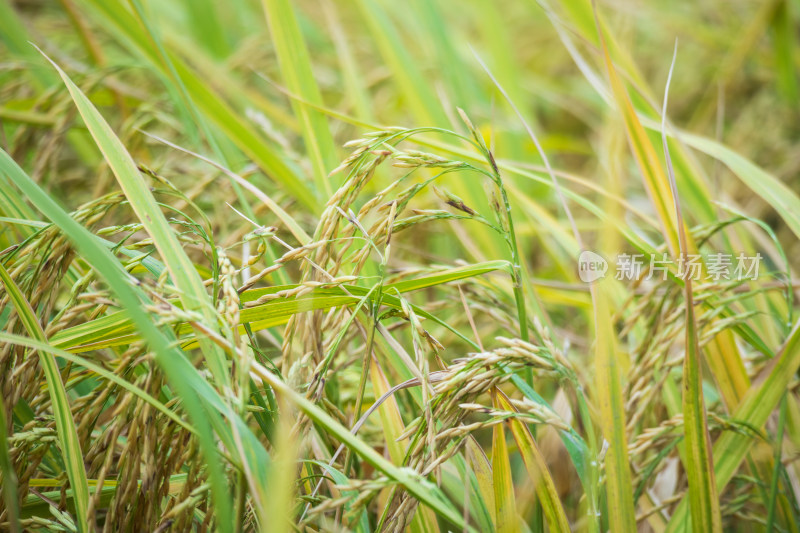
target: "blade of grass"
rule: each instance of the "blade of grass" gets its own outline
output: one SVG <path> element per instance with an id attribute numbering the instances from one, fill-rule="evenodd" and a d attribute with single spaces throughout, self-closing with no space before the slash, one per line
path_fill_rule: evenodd
<path id="1" fill-rule="evenodd" d="M 23 530 L 19 520 L 20 519 L 18 500 L 18 479 L 9 455 L 7 424 L 5 400 L 0 394 L 0 472 L 2 475 L 0 486 L 3 494 L 8 524 L 11 533 L 19 533 Z"/>
<path id="2" fill-rule="evenodd" d="M 287 398 L 278 397 L 278 404 L 283 416 L 279 417 L 272 456 L 273 460 L 273 466 L 268 474 L 266 485 L 270 490 L 269 495 L 263 494 L 264 503 L 260 518 L 261 528 L 265 533 L 288 533 L 293 530 L 293 525 L 290 520 L 293 514 L 294 495 L 297 485 L 295 464 L 298 458 L 297 454 L 300 447 L 297 442 L 298 436 L 291 430 L 296 419 L 288 405 L 280 405 L 287 402 Z M 243 522 L 246 516 L 242 515 L 236 518 Z"/>
<path id="3" fill-rule="evenodd" d="M 673 135 L 686 144 L 718 160 L 727 166 L 743 183 L 772 207 L 781 217 L 796 236 L 800 237 L 800 198 L 797 193 L 771 174 L 765 171 L 746 158 L 726 146 L 711 139 L 683 131 L 676 131 Z M 643 123 L 649 128 L 655 129 L 659 127 L 656 122 L 648 119 L 643 119 Z"/>
<path id="4" fill-rule="evenodd" d="M 600 28 L 600 24 L 598 20 L 597 29 L 600 39 L 606 70 L 615 100 L 624 120 L 625 129 L 631 150 L 642 175 L 647 193 L 657 213 L 663 235 L 673 256 L 677 256 L 679 251 L 678 227 L 670 206 L 671 191 L 669 182 L 652 144 L 649 140 L 646 132 L 639 120 L 622 81 L 619 77 L 613 64 L 605 43 L 605 37 Z"/>
<path id="5" fill-rule="evenodd" d="M 787 403 L 788 397 L 784 393 L 780 408 L 778 423 L 774 447 L 774 467 L 767 504 L 768 513 L 767 511 L 766 531 L 773 531 L 775 526 L 775 518 L 776 504 L 778 497 L 778 489 L 781 470 L 783 468 L 782 449 L 786 421 Z"/>
<path id="6" fill-rule="evenodd" d="M 198 432 L 198 438 L 207 466 L 213 501 L 219 522 L 218 527 L 223 531 L 230 532 L 231 501 L 224 473 L 217 455 L 217 444 L 213 438 L 212 425 L 224 441 L 230 442 L 228 427 L 222 425 L 218 412 L 227 412 L 224 403 L 216 392 L 199 374 L 182 353 L 173 347 L 174 338 L 169 338 L 155 326 L 141 302 L 146 299 L 141 291 L 130 286 L 128 275 L 109 250 L 96 241 L 91 233 L 73 219 L 18 166 L 5 151 L 0 150 L 0 171 L 9 176 L 14 184 L 21 189 L 38 210 L 62 229 L 81 255 L 88 258 L 87 262 L 100 274 L 117 297 L 135 325 L 154 352 L 156 361 L 164 372 L 169 382 L 177 391 Z M 264 457 L 255 455 L 259 468 L 265 469 L 269 466 Z M 242 432 L 256 440 L 247 427 L 243 425 Z M 251 441 L 250 448 L 257 450 Z"/>
<path id="7" fill-rule="evenodd" d="M 419 124 L 445 126 L 448 122 L 439 102 L 432 90 L 429 81 L 423 73 L 398 32 L 397 25 L 393 24 L 382 3 L 374 0 L 358 0 L 357 5 L 380 53 L 391 70 L 396 84 Z"/>
<path id="8" fill-rule="evenodd" d="M 16 12 L 10 0 L 0 0 L 0 19 L 4 23 L 0 25 L 0 39 L 6 45 L 12 56 L 30 64 L 30 70 L 37 88 L 43 90 L 50 88 L 57 80 L 47 68 L 43 68 L 40 58 L 30 46 L 30 36 L 26 30 L 25 24 Z M 90 140 L 84 131 L 71 130 L 67 133 L 67 137 L 83 162 L 94 165 L 98 156 L 93 152 Z"/>
<path id="9" fill-rule="evenodd" d="M 711 446 L 702 385 L 702 363 L 698 337 L 697 324 L 695 318 L 691 276 L 684 275 L 685 317 L 685 351 L 683 373 L 683 403 L 684 429 L 687 450 L 685 468 L 689 482 L 689 490 L 692 524 L 694 531 L 715 532 L 722 532 L 721 515 L 710 450 Z M 681 206 L 667 142 L 666 127 L 666 118 L 669 89 L 677 54 L 677 40 L 665 89 L 662 113 L 662 141 L 679 234 L 679 250 L 685 264 L 689 255 L 685 225 L 681 210 Z"/>
<path id="10" fill-rule="evenodd" d="M 262 4 L 266 15 L 284 82 L 289 90 L 314 103 L 323 103 L 314 75 L 307 48 L 294 13 L 294 8 L 288 0 L 263 0 Z M 325 198 L 332 196 L 331 181 L 328 177 L 329 172 L 338 166 L 338 160 L 333 139 L 331 135 L 325 115 L 293 99 L 292 105 L 301 127 L 303 137 L 314 171 L 314 178 L 319 193 Z"/>
<path id="11" fill-rule="evenodd" d="M 778 405 L 787 387 L 800 367 L 800 320 L 795 325 L 780 351 L 755 381 L 758 385 L 751 388 L 731 416 L 733 420 L 755 429 L 761 429 L 765 424 L 769 416 Z M 753 436 L 748 433 L 728 430 L 724 432 L 716 441 L 713 449 L 714 469 L 718 490 L 722 491 L 735 474 L 754 442 Z M 670 519 L 667 533 L 673 533 L 686 528 L 686 520 L 689 513 L 688 500 L 684 498 Z"/>
<path id="12" fill-rule="evenodd" d="M 796 109 L 798 105 L 798 92 L 796 59 L 796 44 L 794 34 L 794 24 L 791 11 L 792 7 L 789 0 L 782 0 L 777 7 L 772 21 L 773 39 L 773 44 L 780 90 L 787 103 Z"/>
<path id="13" fill-rule="evenodd" d="M 123 379 L 118 375 L 105 369 L 89 360 L 66 351 L 54 347 L 49 343 L 10 334 L 0 332 L 0 340 L 12 344 L 23 346 L 54 355 L 87 369 L 101 377 L 110 381 L 137 396 L 149 404 L 179 425 L 191 432 L 196 432 L 193 428 L 158 400 L 140 388 Z"/>
<path id="14" fill-rule="evenodd" d="M 343 474 L 327 463 L 315 460 L 308 461 L 314 464 L 326 471 L 337 485 L 344 486 L 351 484 L 351 481 Z M 368 515 L 365 508 L 360 514 L 355 530 L 358 533 L 368 533 L 370 530 Z M 358 495 L 358 491 L 352 490 L 344 490 L 341 494 L 351 497 L 355 499 Z M 348 510 L 352 508 L 352 503 L 347 503 L 344 508 Z"/>
<path id="15" fill-rule="evenodd" d="M 605 44 L 605 39 L 595 9 L 596 28 L 602 48 L 604 61 L 616 104 L 623 116 L 628 140 L 643 177 L 648 194 L 658 214 L 664 238 L 673 257 L 677 257 L 680 250 L 679 231 L 686 231 L 685 226 L 672 216 L 670 205 L 674 205 L 675 200 L 671 187 L 652 144 L 639 118 L 622 81 L 617 73 Z M 739 349 L 730 330 L 723 330 L 716 335 L 708 346 L 706 359 L 719 388 L 726 407 L 730 410 L 736 407 L 748 389 L 750 384 Z M 686 238 L 686 253 L 696 253 L 696 245 L 687 233 Z"/>
<path id="16" fill-rule="evenodd" d="M 386 437 L 386 446 L 389 452 L 389 456 L 393 463 L 397 465 L 403 464 L 409 439 L 397 440 L 406 431 L 396 398 L 392 395 L 384 402 L 380 406 L 378 410 L 382 428 Z M 420 508 L 413 518 L 410 527 L 412 532 L 421 532 L 438 531 L 434 516 L 431 516 L 430 509 Z M 386 377 L 374 357 L 370 357 L 370 376 L 376 397 L 381 397 L 390 389 Z"/>
<path id="17" fill-rule="evenodd" d="M 302 246 L 310 243 L 312 239 L 286 211 L 260 189 L 226 167 L 200 154 L 190 151 L 156 135 L 145 132 L 142 132 L 147 136 L 175 149 L 190 155 L 199 159 L 218 169 L 251 193 L 271 210 L 287 227 Z"/>
<path id="18" fill-rule="evenodd" d="M 496 531 L 496 516 L 494 511 L 495 507 L 493 484 L 493 474 L 491 465 L 483 450 L 472 435 L 469 435 L 465 445 L 468 464 L 472 467 L 476 480 L 478 491 L 482 504 L 478 510 L 480 514 L 479 524 L 483 524 L 486 531 Z"/>
<path id="19" fill-rule="evenodd" d="M 403 105 L 409 109 L 416 124 L 442 127 L 448 125 L 449 121 L 440 99 L 432 88 L 431 78 L 424 73 L 419 62 L 413 56 L 410 40 L 400 30 L 400 25 L 395 22 L 391 10 L 392 6 L 382 1 L 368 0 L 358 0 L 357 6 L 379 52 L 391 72 L 391 80 L 403 97 Z M 486 203 L 486 194 L 479 180 L 467 179 L 459 181 L 454 192 L 462 196 L 467 204 L 477 209 Z M 473 238 L 493 257 L 502 257 L 506 249 L 506 244 L 499 235 L 481 226 L 474 229 Z"/>
<path id="20" fill-rule="evenodd" d="M 562 442 L 576 470 L 578 476 L 582 484 L 586 487 L 592 482 L 589 478 L 589 471 L 595 469 L 589 463 L 595 461 L 591 449 L 580 435 L 574 429 L 570 428 L 569 430 L 561 430 L 558 432 Z M 518 375 L 513 375 L 511 379 L 512 383 L 516 386 L 523 395 L 535 403 L 541 405 L 550 411 L 554 411 L 553 407 L 548 404 L 543 398 Z M 583 391 L 581 391 L 579 401 L 586 409 L 588 419 L 588 407 L 585 400 Z M 593 435 L 588 438 L 595 439 Z M 590 489 L 586 489 L 588 494 Z"/>
<path id="21" fill-rule="evenodd" d="M 613 313 L 609 304 L 610 297 L 604 284 L 591 284 L 594 313 L 595 335 L 595 370 L 596 378 L 595 387 L 596 401 L 599 406 L 599 410 L 602 432 L 610 446 L 605 457 L 606 489 L 606 497 L 608 509 L 608 519 L 611 531 L 636 531 L 636 525 L 633 498 L 634 493 L 631 478 L 627 442 L 625 408 L 622 392 L 622 371 L 620 367 L 620 354 L 617 349 L 611 318 Z"/>
<path id="22" fill-rule="evenodd" d="M 53 355 L 44 351 L 38 351 L 39 359 L 47 381 L 57 432 L 58 439 L 71 489 L 74 495 L 76 508 L 75 517 L 77 528 L 80 533 L 90 532 L 88 520 L 89 491 L 80 443 L 64 385 L 57 363 Z M 47 339 L 39 323 L 34 311 L 2 264 L 0 264 L 0 278 L 21 322 L 30 336 L 43 343 L 47 343 Z"/>
<path id="23" fill-rule="evenodd" d="M 438 487 L 406 469 L 395 466 L 330 416 L 315 404 L 296 392 L 269 370 L 255 362 L 252 368 L 253 373 L 272 387 L 276 392 L 285 396 L 316 423 L 378 470 L 397 482 L 422 503 L 433 509 L 438 514 L 459 528 L 469 531 L 475 530 L 464 522 L 460 512 L 447 500 Z"/>
<path id="24" fill-rule="evenodd" d="M 271 179 L 284 186 L 302 204 L 315 212 L 320 205 L 303 180 L 299 178 L 288 164 L 256 130 L 231 107 L 224 95 L 217 94 L 209 85 L 208 80 L 201 76 L 180 57 L 175 53 L 166 52 L 170 62 L 194 104 L 245 154 L 253 160 Z M 123 5 L 117 0 L 80 0 L 91 8 L 91 13 L 101 15 L 104 21 L 112 25 L 116 31 L 114 35 L 137 54 L 145 59 L 158 71 L 168 78 L 170 74 L 161 60 L 158 52 L 146 33 Z"/>
<path id="25" fill-rule="evenodd" d="M 183 0 L 182 3 L 189 18 L 188 26 L 194 34 L 194 42 L 203 45 L 216 59 L 225 59 L 229 54 L 231 48 L 227 38 L 230 27 L 224 24 L 224 19 L 220 15 L 219 10 L 224 5 L 212 0 Z"/>
<path id="26" fill-rule="evenodd" d="M 495 424 L 493 428 L 492 449 L 492 474 L 495 508 L 495 525 L 497 533 L 508 533 L 518 531 L 519 527 L 511 468 L 503 424 Z M 501 407 L 496 391 L 493 394 L 495 407 Z"/>
<path id="27" fill-rule="evenodd" d="M 330 0 L 326 0 L 322 2 L 322 7 L 336 52 L 336 56 L 341 72 L 343 92 L 347 95 L 349 104 L 357 117 L 364 120 L 373 121 L 374 116 L 371 106 L 372 102 L 367 85 L 362 75 L 357 59 L 354 54 L 347 35 L 347 28 L 343 26 L 339 12 L 340 6 Z"/>
<path id="28" fill-rule="evenodd" d="M 369 288 L 350 285 L 346 285 L 340 288 L 316 289 L 306 297 L 268 301 L 261 305 L 243 309 L 240 317 L 242 323 L 268 321 L 272 325 L 282 325 L 291 315 L 305 311 L 330 308 L 347 304 L 357 304 L 360 298 L 369 293 Z M 128 316 L 122 312 L 117 312 L 61 331 L 54 335 L 51 341 L 55 347 L 65 349 L 93 345 L 93 350 L 102 347 L 98 343 L 133 333 L 135 328 Z M 507 272 L 510 268 L 508 262 L 502 260 L 448 269 L 428 276 L 386 284 L 386 291 L 405 293 L 433 287 L 450 282 L 477 276 L 499 270 Z M 297 288 L 297 284 L 244 291 L 240 297 L 242 303 L 252 302 L 266 295 L 289 289 Z M 395 296 L 384 294 L 383 304 L 399 309 L 402 305 Z M 422 316 L 434 318 L 428 313 L 414 306 L 415 311 Z"/>
<path id="29" fill-rule="evenodd" d="M 152 238 L 170 273 L 173 281 L 180 291 L 180 297 L 185 309 L 197 312 L 203 317 L 206 325 L 215 333 L 219 332 L 217 319 L 199 275 L 175 236 L 133 160 L 107 123 L 83 93 L 60 67 L 48 58 L 66 85 L 91 134 L 117 179 L 129 202 L 148 233 Z M 220 348 L 198 330 L 199 341 L 206 358 L 209 369 L 220 387 L 229 387 L 230 379 L 225 358 Z"/>
<path id="30" fill-rule="evenodd" d="M 550 472 L 542 455 L 527 426 L 517 418 L 511 418 L 507 421 L 517 445 L 530 478 L 534 486 L 551 531 L 567 532 L 571 531 L 570 526 Z M 497 390 L 497 399 L 499 407 L 504 410 L 516 412 L 516 410 L 502 391 Z"/>

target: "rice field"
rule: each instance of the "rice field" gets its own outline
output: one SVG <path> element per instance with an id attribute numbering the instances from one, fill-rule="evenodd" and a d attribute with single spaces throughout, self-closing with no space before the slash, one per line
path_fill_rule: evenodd
<path id="1" fill-rule="evenodd" d="M 800 532 L 800 332 L 797 265 L 800 258 L 800 2 L 785 0 L 680 3 L 572 0 L 509 1 L 389 0 L 0 0 L 0 531 L 137 532 L 443 532 Z"/>

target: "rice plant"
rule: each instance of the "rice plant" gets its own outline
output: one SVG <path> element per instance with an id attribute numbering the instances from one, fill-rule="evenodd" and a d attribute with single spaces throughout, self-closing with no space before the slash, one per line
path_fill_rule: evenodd
<path id="1" fill-rule="evenodd" d="M 797 392 L 800 359 L 796 259 L 800 258 L 798 4 L 787 0 L 696 3 L 558 1 L 474 2 L 436 1 L 140 0 L 0 1 L 0 531 L 276 531 L 590 531 L 799 531 L 800 401 Z"/>

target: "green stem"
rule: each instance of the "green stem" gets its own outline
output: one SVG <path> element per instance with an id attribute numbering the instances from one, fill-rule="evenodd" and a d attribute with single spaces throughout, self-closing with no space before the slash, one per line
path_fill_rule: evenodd
<path id="1" fill-rule="evenodd" d="M 508 228 L 507 239 L 512 260 L 512 277 L 514 294 L 517 310 L 520 329 L 520 336 L 523 341 L 529 341 L 529 337 L 523 285 L 522 266 L 511 209 L 511 205 L 498 167 L 491 152 L 484 145 L 485 155 L 492 169 L 493 175 L 493 180 L 500 191 L 501 197 L 505 211 L 506 220 Z"/>
<path id="2" fill-rule="evenodd" d="M 377 322 L 374 317 L 370 322 L 369 327 L 368 337 L 362 362 L 362 369 L 356 401 L 353 418 L 354 423 L 358 420 L 361 414 L 361 409 L 365 392 L 368 369 L 373 347 L 375 331 L 377 328 Z M 350 449 L 348 448 L 346 454 L 343 473 L 347 476 L 350 470 L 353 457 Z"/>
<path id="3" fill-rule="evenodd" d="M 774 530 L 776 503 L 778 496 L 778 485 L 782 465 L 781 458 L 782 444 L 786 422 L 787 406 L 787 397 L 784 393 L 780 406 L 778 426 L 775 444 L 774 469 L 770 489 L 768 504 L 768 510 L 766 531 L 770 532 Z"/>
<path id="4" fill-rule="evenodd" d="M 509 246 L 513 263 L 512 270 L 513 287 L 520 328 L 520 336 L 523 341 L 529 341 L 529 336 L 527 318 L 522 280 L 522 269 L 518 246 L 511 213 L 511 209 L 505 189 L 500 180 L 499 185 L 503 201 L 505 205 L 509 230 Z"/>
<path id="5" fill-rule="evenodd" d="M 234 528 L 234 533 L 241 533 L 245 519 L 245 504 L 247 493 L 247 488 L 243 470 L 239 470 L 236 475 L 236 495 L 234 515 L 235 519 Z"/>
<path id="6" fill-rule="evenodd" d="M 513 289 L 520 330 L 520 338 L 527 343 L 529 338 L 527 315 L 523 285 L 522 267 L 510 203 L 498 168 L 491 152 L 487 150 L 486 154 L 494 172 L 494 180 L 501 193 L 501 198 L 504 205 L 506 220 L 508 228 L 507 238 L 512 262 L 512 275 Z M 532 387 L 533 383 L 533 373 L 529 367 L 523 370 L 525 381 Z"/>
<path id="7" fill-rule="evenodd" d="M 588 471 L 585 476 L 586 482 L 584 489 L 586 494 L 587 506 L 587 517 L 588 531 L 591 533 L 599 533 L 598 517 L 600 516 L 597 499 L 597 488 L 599 484 L 598 453 L 594 427 L 589 409 L 581 386 L 577 381 L 575 385 L 579 414 L 586 433 L 586 439 L 589 455 L 589 460 L 586 465 Z"/>

